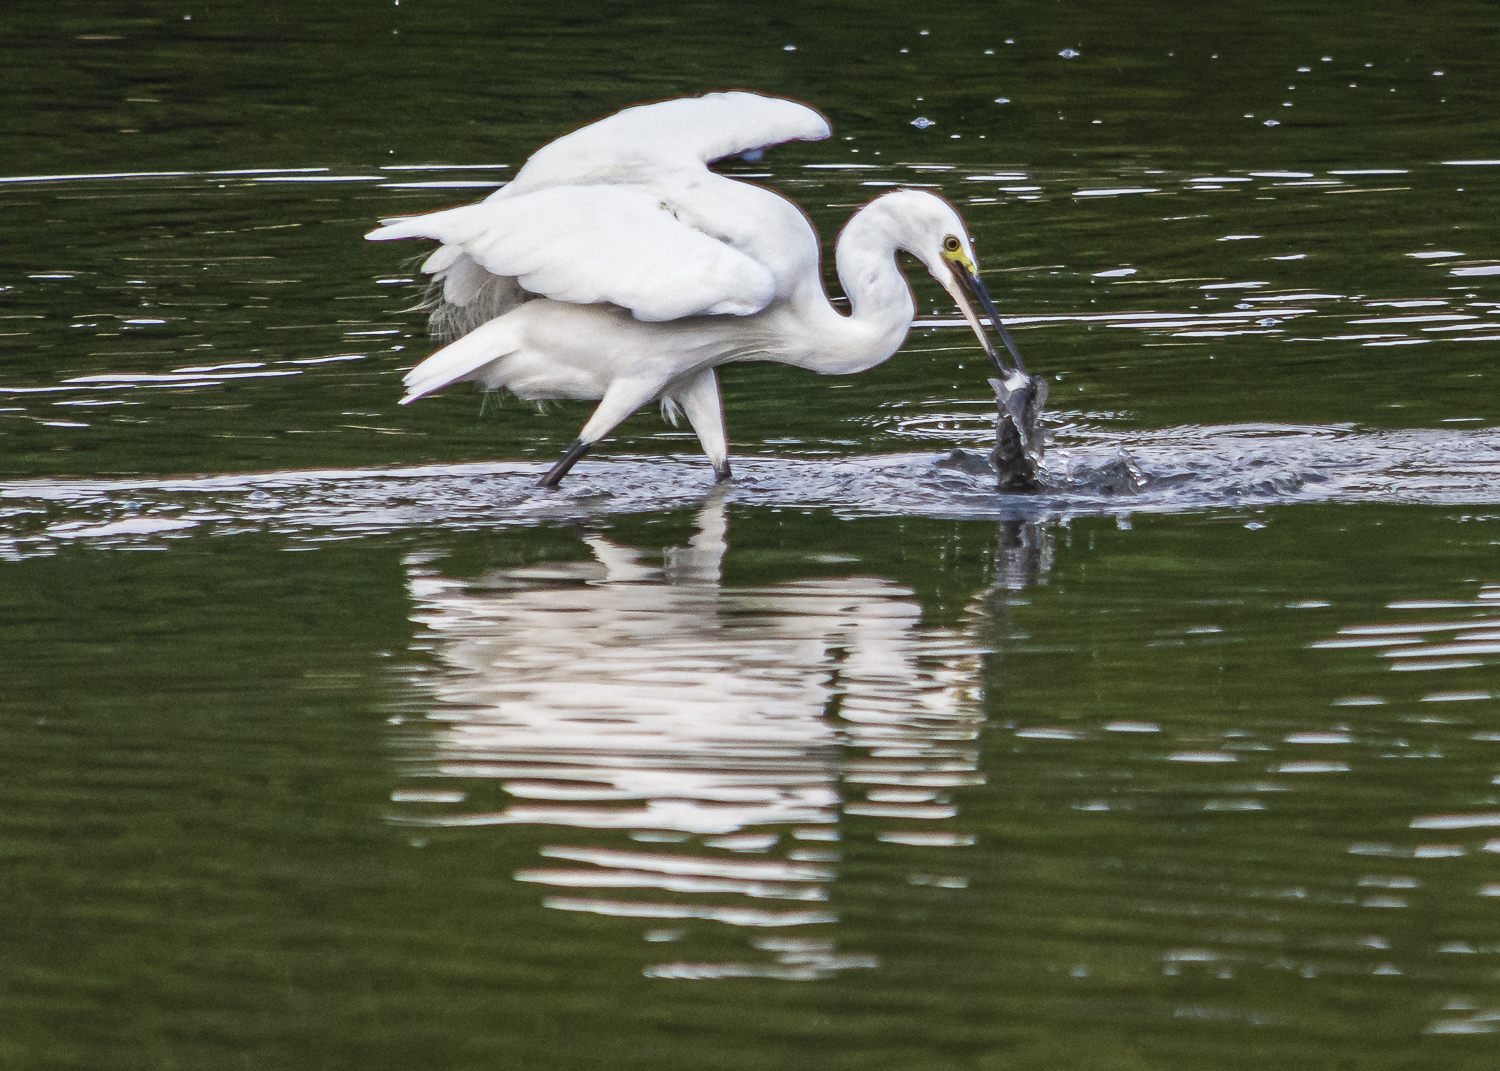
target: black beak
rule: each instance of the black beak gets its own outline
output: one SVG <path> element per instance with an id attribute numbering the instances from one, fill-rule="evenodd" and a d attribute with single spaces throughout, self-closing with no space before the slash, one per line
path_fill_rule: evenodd
<path id="1" fill-rule="evenodd" d="M 950 260 L 949 265 L 955 278 L 967 293 L 976 299 L 990 320 L 1015 363 L 1016 369 L 1025 375 L 1029 375 L 1015 343 L 1000 317 L 986 287 L 978 275 L 970 272 L 962 265 Z M 1011 374 L 997 352 L 990 346 L 986 346 L 1003 379 Z"/>

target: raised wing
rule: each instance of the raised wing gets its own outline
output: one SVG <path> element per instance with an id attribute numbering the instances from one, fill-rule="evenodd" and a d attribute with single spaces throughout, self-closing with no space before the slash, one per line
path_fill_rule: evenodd
<path id="1" fill-rule="evenodd" d="M 791 140 L 820 140 L 831 136 L 828 122 L 819 112 L 798 102 L 739 90 L 671 100 L 628 108 L 554 140 L 533 154 L 511 183 L 495 197 L 501 199 L 557 185 L 643 185 L 661 175 L 685 167 L 700 167 L 719 159 Z"/>
<path id="2" fill-rule="evenodd" d="M 724 243 L 680 222 L 659 199 L 638 189 L 609 185 L 562 185 L 414 217 L 396 219 L 366 237 L 377 241 L 423 236 L 443 243 L 422 268 L 431 274 L 451 266 L 462 252 L 493 275 L 514 278 L 528 292 L 578 304 L 607 302 L 630 309 L 639 320 L 660 321 L 701 314 L 751 314 L 764 308 L 776 294 L 773 277 L 765 267 Z"/>

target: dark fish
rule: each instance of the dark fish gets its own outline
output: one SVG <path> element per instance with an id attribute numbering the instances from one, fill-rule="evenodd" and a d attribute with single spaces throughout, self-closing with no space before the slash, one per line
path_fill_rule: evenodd
<path id="1" fill-rule="evenodd" d="M 1040 489 L 1039 477 L 1045 446 L 1045 432 L 1039 425 L 1048 395 L 1048 385 L 1045 379 L 1017 368 L 1002 379 L 988 380 L 996 393 L 998 408 L 996 427 L 996 445 L 990 456 L 997 474 L 998 488 L 1001 492 L 1030 493 Z"/>
<path id="2" fill-rule="evenodd" d="M 989 380 L 996 393 L 998 406 L 996 447 L 989 457 L 997 473 L 1000 492 L 1029 493 L 1039 490 L 1039 476 L 1045 444 L 1045 434 L 1038 424 L 1048 396 L 1048 386 L 1043 378 L 1029 373 L 1016 345 L 983 284 L 976 278 L 972 284 L 992 326 L 1014 362 L 1015 368 L 1009 368 L 998 350 L 983 336 L 984 346 L 999 373 L 999 378 Z"/>
<path id="3" fill-rule="evenodd" d="M 1014 368 L 1008 368 L 1004 358 L 985 333 L 979 336 L 983 346 L 999 373 L 999 378 L 988 379 L 996 393 L 998 408 L 995 449 L 986 457 L 959 448 L 937 463 L 941 466 L 976 474 L 992 471 L 996 473 L 998 490 L 1007 493 L 1032 493 L 1040 489 L 1040 476 L 1046 436 L 1039 424 L 1048 394 L 1048 385 L 1043 378 L 1029 373 L 1014 341 L 999 315 L 986 287 L 975 273 L 959 279 L 980 303 L 1014 363 Z"/>

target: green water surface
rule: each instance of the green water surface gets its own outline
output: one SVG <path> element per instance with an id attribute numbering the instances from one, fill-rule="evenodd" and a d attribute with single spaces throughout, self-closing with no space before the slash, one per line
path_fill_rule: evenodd
<path id="1" fill-rule="evenodd" d="M 600 4 L 114 2 L 67 6 L 10 0 L 0 17 L 0 1066 L 24 1068 L 687 1068 L 1478 1071 L 1496 1066 L 1500 1008 L 1500 472 L 1452 467 L 1452 442 L 1493 446 L 1500 328 L 1500 85 L 1494 66 L 1500 16 L 1492 4 Z M 549 463 L 588 415 L 583 404 L 533 409 L 457 389 L 399 408 L 400 374 L 428 352 L 409 250 L 361 241 L 379 219 L 483 197 L 549 138 L 630 103 L 731 86 L 798 98 L 828 114 L 836 136 L 724 167 L 796 199 L 829 245 L 852 209 L 895 183 L 931 186 L 966 215 L 992 290 L 1032 367 L 1050 377 L 1057 449 L 1103 449 L 1147 433 L 1183 447 L 1231 425 L 1349 437 L 1421 431 L 1433 444 L 1329 502 L 1251 498 L 1051 507 L 1023 523 L 903 499 L 811 502 L 778 485 L 776 461 L 848 462 L 988 445 L 993 414 L 981 355 L 934 283 L 913 277 L 923 318 L 895 359 L 848 380 L 753 364 L 723 372 L 732 454 L 766 462 L 753 481 L 715 494 L 695 444 L 646 411 L 622 425 L 565 509 L 483 508 L 491 485 L 460 462 Z M 317 496 L 360 481 L 306 483 L 294 515 L 243 473 L 403 468 L 434 464 L 462 524 L 368 504 L 357 526 Z M 624 464 L 679 455 L 695 504 L 609 509 Z"/>

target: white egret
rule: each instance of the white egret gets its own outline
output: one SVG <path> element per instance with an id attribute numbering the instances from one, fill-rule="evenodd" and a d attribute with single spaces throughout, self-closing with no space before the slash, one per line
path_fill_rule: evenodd
<path id="1" fill-rule="evenodd" d="M 929 192 L 902 189 L 877 198 L 850 218 L 835 247 L 838 275 L 851 306 L 847 316 L 834 309 L 823 288 L 817 234 L 797 205 L 768 189 L 709 171 L 709 163 L 790 140 L 819 140 L 831 135 L 826 118 L 803 103 L 746 92 L 723 92 L 632 107 L 558 138 L 533 154 L 511 182 L 480 203 L 385 222 L 369 239 L 427 238 L 442 243 L 421 267 L 441 292 L 431 313 L 430 332 L 446 345 L 406 374 L 404 405 L 456 381 L 473 381 L 529 399 L 601 399 L 576 440 L 540 482 L 554 487 L 585 452 L 639 407 L 657 400 L 669 418 L 684 413 L 721 480 L 731 473 L 716 367 L 734 361 L 770 360 L 833 375 L 860 372 L 889 359 L 906 337 L 915 309 L 911 288 L 895 263 L 898 250 L 913 254 L 955 300 L 1005 380 L 1025 371 L 978 275 L 971 239 L 953 206 Z M 1008 370 L 986 334 L 969 295 L 976 297 L 1017 361 Z"/>

